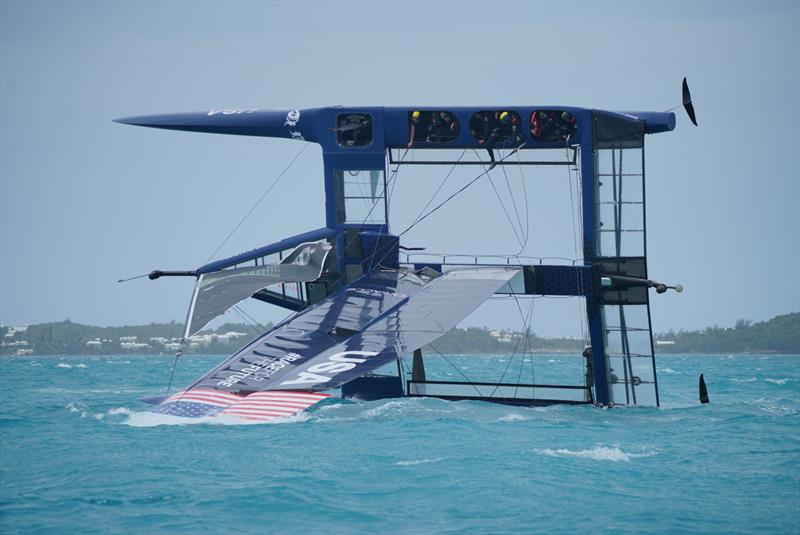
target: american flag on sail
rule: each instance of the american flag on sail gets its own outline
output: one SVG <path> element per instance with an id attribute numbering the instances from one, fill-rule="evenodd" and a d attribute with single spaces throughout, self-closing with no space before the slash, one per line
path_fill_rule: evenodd
<path id="1" fill-rule="evenodd" d="M 255 392 L 245 396 L 217 390 L 199 388 L 180 392 L 168 398 L 153 410 L 154 412 L 188 418 L 216 416 L 223 414 L 258 421 L 268 421 L 290 416 L 298 413 L 331 395 L 315 392 L 281 391 L 269 391 Z"/>

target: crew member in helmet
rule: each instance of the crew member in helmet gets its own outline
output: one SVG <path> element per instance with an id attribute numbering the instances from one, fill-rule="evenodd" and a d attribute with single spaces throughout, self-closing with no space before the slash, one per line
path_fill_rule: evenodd
<path id="1" fill-rule="evenodd" d="M 440 140 L 445 142 L 454 140 L 458 134 L 458 122 L 454 115 L 445 111 L 439 112 L 439 114 L 441 120 L 440 133 Z"/>
<path id="2" fill-rule="evenodd" d="M 512 113 L 508 111 L 504 111 L 499 114 L 500 128 L 503 141 L 503 145 L 513 147 L 515 152 L 524 143 L 524 139 L 520 131 L 519 117 L 516 113 Z"/>
<path id="3" fill-rule="evenodd" d="M 426 141 L 428 143 L 435 143 L 440 141 L 441 137 L 440 133 L 441 125 L 441 120 L 438 112 L 429 112 Z"/>
<path id="4" fill-rule="evenodd" d="M 568 141 L 574 136 L 577 122 L 575 118 L 571 113 L 565 111 L 562 112 L 558 126 L 558 133 L 561 141 Z"/>
<path id="5" fill-rule="evenodd" d="M 409 128 L 409 140 L 407 146 L 409 149 L 413 146 L 415 139 L 417 129 L 421 127 L 422 119 L 422 115 L 419 110 L 415 110 L 410 113 Z"/>

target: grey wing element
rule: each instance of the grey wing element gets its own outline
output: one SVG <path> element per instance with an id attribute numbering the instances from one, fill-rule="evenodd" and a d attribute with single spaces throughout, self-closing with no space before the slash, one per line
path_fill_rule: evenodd
<path id="1" fill-rule="evenodd" d="M 403 270 L 379 272 L 367 275 L 316 305 L 308 308 L 249 344 L 192 386 L 239 393 L 267 390 L 323 390 L 338 387 L 437 339 L 447 333 L 518 273 L 519 269 L 511 267 L 491 268 L 479 267 L 454 270 L 441 275 Z"/>
<path id="2" fill-rule="evenodd" d="M 331 247 L 326 241 L 301 244 L 279 263 L 225 270 L 203 274 L 198 278 L 189 309 L 184 336 L 188 338 L 199 331 L 215 318 L 223 314 L 239 302 L 248 298 L 257 292 L 269 286 L 280 283 L 313 281 L 319 278 Z"/>

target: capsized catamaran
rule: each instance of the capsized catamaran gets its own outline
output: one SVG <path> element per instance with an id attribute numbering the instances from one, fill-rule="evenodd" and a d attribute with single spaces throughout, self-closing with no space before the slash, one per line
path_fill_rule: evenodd
<path id="1" fill-rule="evenodd" d="M 156 412 L 190 418 L 228 415 L 266 421 L 295 414 L 329 396 L 326 391 L 340 387 L 343 396 L 365 399 L 405 396 L 429 396 L 447 399 L 471 399 L 523 405 L 571 404 L 626 405 L 660 405 L 651 329 L 649 288 L 659 293 L 682 288 L 649 280 L 646 260 L 644 136 L 674 130 L 674 112 L 615 112 L 575 107 L 530 105 L 494 107 L 338 107 L 287 110 L 237 109 L 124 118 L 116 122 L 165 129 L 293 139 L 318 144 L 323 148 L 326 226 L 184 272 L 153 271 L 149 278 L 184 275 L 197 277 L 184 335 L 189 337 L 242 300 L 252 298 L 296 312 L 175 395 L 152 398 Z M 482 171 L 471 182 L 415 220 L 414 226 L 472 184 L 501 166 L 567 166 L 579 173 L 582 260 L 566 266 L 523 262 L 519 256 L 488 262 L 454 256 L 426 256 L 399 245 L 403 233 L 391 234 L 387 188 L 402 165 L 481 165 Z M 446 334 L 490 297 L 495 296 L 574 296 L 584 299 L 588 336 L 583 384 L 539 384 L 508 381 L 427 381 L 421 349 Z M 476 150 L 485 157 L 470 161 L 445 156 L 454 151 Z M 693 123 L 696 119 L 685 79 L 682 100 Z M 555 149 L 569 157 L 546 161 L 532 155 Z M 409 148 L 444 158 L 406 160 Z M 397 360 L 397 375 L 375 375 L 373 371 Z M 401 356 L 413 354 L 412 371 L 403 370 Z"/>

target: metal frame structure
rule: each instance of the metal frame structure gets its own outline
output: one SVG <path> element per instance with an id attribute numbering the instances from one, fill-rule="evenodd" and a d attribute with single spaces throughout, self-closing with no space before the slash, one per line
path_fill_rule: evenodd
<path id="1" fill-rule="evenodd" d="M 648 288 L 666 286 L 647 279 L 645 227 L 641 227 L 642 254 L 625 256 L 619 246 L 625 229 L 620 227 L 624 198 L 613 193 L 615 248 L 612 254 L 602 248 L 608 221 L 604 221 L 600 199 L 608 174 L 599 161 L 604 151 L 641 150 L 642 223 L 645 219 L 644 178 L 644 135 L 674 130 L 674 113 L 646 112 L 612 112 L 579 107 L 529 106 L 412 108 L 408 107 L 333 107 L 298 110 L 214 110 L 210 112 L 148 116 L 119 119 L 122 123 L 166 129 L 293 139 L 320 144 L 323 150 L 326 226 L 196 268 L 195 276 L 261 261 L 308 241 L 327 240 L 333 247 L 324 277 L 307 284 L 294 296 L 287 295 L 285 284 L 281 291 L 262 290 L 252 297 L 295 311 L 314 304 L 373 270 L 400 267 L 400 236 L 391 234 L 386 187 L 390 165 L 559 165 L 578 166 L 581 184 L 583 264 L 569 266 L 525 265 L 522 270 L 522 295 L 571 295 L 585 298 L 594 379 L 592 399 L 599 404 L 659 404 L 652 340 Z M 526 152 L 541 149 L 569 149 L 573 158 L 562 161 L 500 161 L 482 162 L 434 161 L 397 161 L 391 152 L 409 147 L 413 113 L 423 112 L 432 114 L 444 110 L 461 124 L 460 130 L 447 142 L 414 141 L 417 149 L 477 149 L 514 148 Z M 384 215 L 383 223 L 367 223 L 347 218 L 343 175 L 364 171 L 381 173 L 380 189 Z M 502 110 L 512 110 L 521 121 L 514 130 L 520 145 L 512 147 L 478 137 L 466 127 L 477 115 L 491 110 L 502 116 Z M 646 309 L 649 354 L 638 355 L 650 359 L 651 375 L 645 374 L 641 366 L 633 367 L 625 312 L 632 306 Z M 564 139 L 536 137 L 535 114 L 569 118 L 574 127 Z M 458 398 L 529 404 L 578 401 L 499 399 L 465 395 Z M 622 330 L 622 355 L 618 354 L 608 338 L 613 326 Z M 621 358 L 625 364 L 622 382 L 612 373 L 612 359 Z M 608 307 L 619 307 L 621 322 L 619 326 L 608 325 Z M 611 176 L 615 188 L 630 178 L 614 165 Z M 457 264 L 443 262 L 414 265 L 441 271 Z M 412 384 L 440 384 L 436 381 L 408 381 L 403 387 L 404 395 L 413 395 Z M 530 384 L 519 387 L 581 389 L 586 387 Z M 642 398 L 642 384 L 653 393 Z M 624 385 L 624 401 L 619 386 Z"/>

